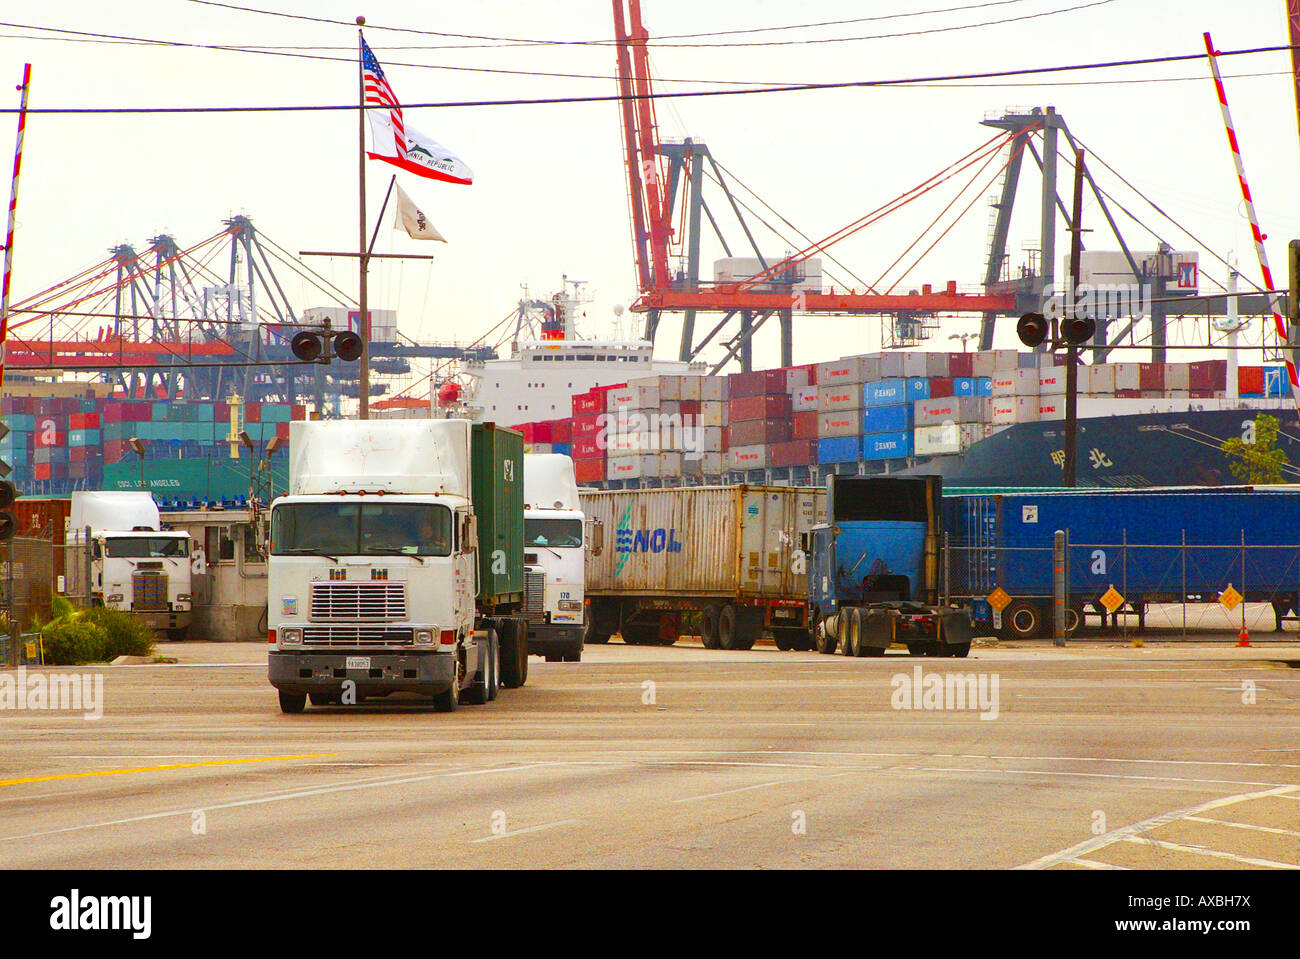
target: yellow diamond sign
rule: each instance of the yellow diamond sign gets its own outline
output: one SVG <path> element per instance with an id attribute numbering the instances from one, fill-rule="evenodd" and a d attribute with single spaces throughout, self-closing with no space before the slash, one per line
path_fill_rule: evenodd
<path id="1" fill-rule="evenodd" d="M 1220 604 L 1230 611 L 1242 602 L 1243 596 L 1229 583 L 1227 587 L 1220 595 L 1219 600 Z"/>
<path id="2" fill-rule="evenodd" d="M 1112 586 L 1099 598 L 1100 604 L 1106 609 L 1108 613 L 1113 614 L 1124 605 L 1125 601 L 1124 597 Z"/>
<path id="3" fill-rule="evenodd" d="M 987 601 L 994 612 L 1001 613 L 1012 600 L 1012 598 L 1001 586 L 997 586 L 987 597 Z"/>

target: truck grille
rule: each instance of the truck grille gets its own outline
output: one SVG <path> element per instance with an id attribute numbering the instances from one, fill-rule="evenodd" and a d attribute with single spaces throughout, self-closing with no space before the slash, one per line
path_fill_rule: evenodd
<path id="1" fill-rule="evenodd" d="M 407 606 L 405 584 L 398 582 L 336 582 L 313 582 L 311 590 L 311 620 L 343 622 L 386 622 L 407 620 Z"/>
<path id="2" fill-rule="evenodd" d="M 137 611 L 165 611 L 169 609 L 168 596 L 168 578 L 166 574 L 153 571 L 137 571 L 132 575 L 133 597 L 133 609 Z"/>
<path id="3" fill-rule="evenodd" d="M 525 576 L 525 593 L 524 614 L 529 622 L 540 624 L 545 622 L 544 600 L 545 582 L 545 572 L 528 570 Z"/>
<path id="4" fill-rule="evenodd" d="M 336 627 L 308 627 L 304 629 L 304 644 L 314 646 L 345 647 L 370 646 L 408 646 L 413 645 L 414 630 L 378 626 L 374 627 Z"/>

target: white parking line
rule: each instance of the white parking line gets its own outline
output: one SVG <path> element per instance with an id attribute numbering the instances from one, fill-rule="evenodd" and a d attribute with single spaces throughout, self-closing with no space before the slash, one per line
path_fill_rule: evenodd
<path id="1" fill-rule="evenodd" d="M 1124 837 L 1123 841 L 1136 844 L 1147 845 L 1178 852 L 1198 855 L 1227 860 L 1243 864 L 1271 868 L 1294 870 L 1300 869 L 1300 865 L 1240 856 L 1227 852 L 1133 835 Z"/>
<path id="2" fill-rule="evenodd" d="M 1183 818 L 1187 821 L 1218 825 L 1279 835 L 1283 835 L 1300 837 L 1300 831 L 1228 821 L 1192 815 Z"/>
<path id="3" fill-rule="evenodd" d="M 578 823 L 581 820 L 571 819 L 547 824 L 543 824 L 470 840 L 474 844 L 514 837 L 521 835 Z"/>
<path id="4" fill-rule="evenodd" d="M 814 782 L 836 778 L 852 774 L 849 772 L 822 776 L 780 780 L 757 784 L 706 794 L 676 799 L 671 802 L 682 803 L 711 799 L 779 785 Z M 881 767 L 864 767 L 863 768 L 878 769 Z"/>
<path id="5" fill-rule="evenodd" d="M 1125 867 L 1093 860 L 1076 857 L 1067 861 L 1068 863 L 1078 865 L 1089 869 L 1098 870 L 1111 870 L 1128 871 L 1128 867 Z"/>

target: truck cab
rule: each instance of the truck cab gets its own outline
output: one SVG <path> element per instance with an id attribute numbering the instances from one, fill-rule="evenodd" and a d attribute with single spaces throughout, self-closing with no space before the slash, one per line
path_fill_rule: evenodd
<path id="1" fill-rule="evenodd" d="M 585 627 L 584 606 L 585 559 L 585 516 L 580 506 L 573 462 L 568 456 L 556 454 L 526 454 L 524 460 L 525 482 L 524 486 L 525 612 L 528 622 L 529 651 L 544 655 L 548 661 L 580 661 Z"/>
<path id="2" fill-rule="evenodd" d="M 144 492 L 74 492 L 66 540 L 71 553 L 70 567 L 75 592 L 89 596 L 94 604 L 135 613 L 156 630 L 177 641 L 186 637 L 193 613 L 191 539 L 187 532 L 161 529 L 160 515 L 151 494 Z M 84 589 L 77 581 L 89 577 Z"/>

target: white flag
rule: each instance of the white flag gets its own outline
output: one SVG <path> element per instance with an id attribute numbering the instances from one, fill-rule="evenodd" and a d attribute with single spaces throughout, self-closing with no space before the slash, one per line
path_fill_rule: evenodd
<path id="1" fill-rule="evenodd" d="M 411 238 L 447 242 L 422 211 L 421 212 L 400 185 L 396 185 L 398 216 L 395 222 L 395 228 L 402 227 Z"/>

